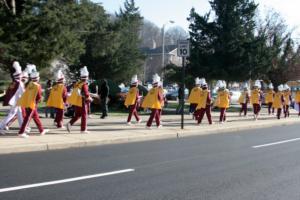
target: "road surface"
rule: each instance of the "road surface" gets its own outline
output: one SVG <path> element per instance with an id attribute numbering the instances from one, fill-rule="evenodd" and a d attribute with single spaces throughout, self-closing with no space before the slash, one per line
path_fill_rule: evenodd
<path id="1" fill-rule="evenodd" d="M 300 125 L 293 125 L 271 128 L 251 130 L 236 133 L 229 133 L 183 138 L 124 144 L 54 151 L 4 155 L 0 155 L 0 200 L 7 200 L 131 200 L 203 200 L 228 200 L 235 199 L 250 200 L 300 199 Z"/>

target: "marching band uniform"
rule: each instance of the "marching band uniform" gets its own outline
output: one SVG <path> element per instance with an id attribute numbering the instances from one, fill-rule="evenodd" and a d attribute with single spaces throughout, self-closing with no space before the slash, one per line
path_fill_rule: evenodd
<path id="1" fill-rule="evenodd" d="M 142 121 L 138 114 L 137 110 L 139 98 L 139 91 L 137 85 L 138 87 L 138 82 L 137 75 L 134 75 L 131 80 L 131 87 L 128 92 L 126 96 L 126 98 L 124 104 L 128 109 L 129 107 L 129 113 L 127 121 L 128 126 L 129 125 L 131 124 L 131 119 L 133 114 L 135 117 L 137 122 L 139 123 Z"/>
<path id="2" fill-rule="evenodd" d="M 26 115 L 24 119 L 21 127 L 19 131 L 19 136 L 26 138 L 29 136 L 25 133 L 26 126 L 27 127 L 30 122 L 30 121 L 32 117 L 34 121 L 38 128 L 41 135 L 45 135 L 49 130 L 48 129 L 44 129 L 40 120 L 39 115 L 37 109 L 37 105 L 40 101 L 42 97 L 42 92 L 41 85 L 37 82 L 39 82 L 39 73 L 34 70 L 30 75 L 31 80 L 27 86 L 25 90 L 25 91 L 21 97 L 18 102 L 18 105 L 25 108 L 26 112 Z M 34 66 L 33 64 L 34 68 L 37 68 Z"/>
<path id="3" fill-rule="evenodd" d="M 17 102 L 24 92 L 24 85 L 21 80 L 21 78 L 22 70 L 20 64 L 16 60 L 13 64 L 13 69 L 14 67 L 15 71 L 13 74 L 13 81 L 8 88 L 6 92 L 3 104 L 3 106 L 10 106 L 10 109 L 7 116 L 1 121 L 0 126 L 0 133 L 4 135 L 5 133 L 4 129 L 8 129 L 7 126 L 16 116 L 20 127 L 22 125 L 23 121 L 22 111 L 20 106 L 17 105 Z"/>
<path id="4" fill-rule="evenodd" d="M 161 124 L 161 120 L 162 110 L 165 105 L 165 96 L 163 86 L 163 84 L 160 80 L 158 84 L 159 92 L 162 96 L 161 105 L 161 109 L 158 110 L 159 117 L 160 121 L 160 126 Z"/>
<path id="5" fill-rule="evenodd" d="M 298 112 L 299 110 L 298 116 L 300 116 L 300 89 L 298 88 L 295 95 L 295 104 L 298 104 L 298 110 L 299 108 Z"/>
<path id="6" fill-rule="evenodd" d="M 241 117 L 241 115 L 244 111 L 244 116 L 247 116 L 247 106 L 249 102 L 250 97 L 249 96 L 248 84 L 246 82 L 244 85 L 244 90 L 241 94 L 238 101 L 241 105 L 241 109 L 239 114 Z"/>
<path id="7" fill-rule="evenodd" d="M 217 95 L 216 104 L 217 102 L 217 107 L 220 108 L 220 117 L 219 122 L 222 123 L 226 121 L 226 109 L 229 108 L 230 98 L 229 90 L 227 89 L 226 88 L 226 83 L 225 81 L 221 81 L 219 80 L 217 84 L 217 88 L 218 86 L 219 88 Z"/>
<path id="8" fill-rule="evenodd" d="M 21 82 L 23 83 L 24 87 L 24 92 L 25 90 L 25 85 L 27 84 L 29 77 L 27 70 L 28 71 L 27 67 L 22 73 L 21 76 Z M 14 121 L 18 118 L 17 115 L 17 113 L 6 125 L 5 129 L 8 130 L 9 130 L 9 128 Z M 25 108 L 21 107 L 21 110 L 23 119 L 25 118 L 26 114 Z M 26 132 L 29 133 L 31 129 L 30 129 L 29 125 L 27 128 L 26 126 Z"/>
<path id="9" fill-rule="evenodd" d="M 279 85 L 277 90 L 274 95 L 274 100 L 272 105 L 273 109 L 277 109 L 277 119 L 280 119 L 281 113 L 284 103 L 284 98 L 282 90 L 283 92 L 283 86 L 281 85 Z"/>
<path id="10" fill-rule="evenodd" d="M 287 116 L 288 118 L 290 114 L 289 110 L 289 107 L 292 101 L 291 93 L 290 88 L 286 83 L 283 87 L 284 91 L 283 93 L 284 99 L 284 113 L 285 119 Z"/>
<path id="11" fill-rule="evenodd" d="M 201 124 L 203 118 L 205 113 L 206 113 L 209 124 L 212 124 L 211 109 L 211 97 L 210 92 L 208 89 L 205 79 L 202 79 L 201 82 L 201 88 L 200 93 L 198 99 L 195 115 L 197 120 L 198 120 L 198 124 Z"/>
<path id="12" fill-rule="evenodd" d="M 274 97 L 275 93 L 273 89 L 274 89 L 273 84 L 271 83 L 268 85 L 268 89 L 265 95 L 265 102 L 268 106 L 268 113 L 270 116 L 271 112 L 271 107 L 272 109 L 272 114 L 274 114 L 274 108 L 272 108 L 272 105 L 274 101 Z"/>
<path id="13" fill-rule="evenodd" d="M 261 90 L 260 92 L 261 85 L 260 81 L 256 80 L 254 86 L 253 90 L 251 91 L 251 95 L 250 97 L 252 106 L 253 104 L 254 119 L 257 120 L 258 118 L 259 113 L 261 108 L 261 103 L 262 97 Z"/>
<path id="14" fill-rule="evenodd" d="M 81 68 L 80 72 L 81 76 L 81 81 L 77 82 L 74 87 L 73 92 L 72 90 L 71 96 L 68 97 L 67 100 L 68 103 L 74 106 L 75 110 L 75 114 L 67 125 L 67 129 L 69 133 L 71 131 L 71 127 L 81 116 L 81 133 L 89 133 L 89 131 L 87 131 L 87 108 L 88 104 L 91 100 L 88 89 L 87 81 L 89 74 L 89 73 L 86 66 L 82 68 Z"/>
<path id="15" fill-rule="evenodd" d="M 152 124 L 154 117 L 158 128 L 161 127 L 160 122 L 160 115 L 162 107 L 163 98 L 163 94 L 162 94 L 160 89 L 159 89 L 158 85 L 160 81 L 160 78 L 156 73 L 153 77 L 153 87 L 147 94 L 142 104 L 142 107 L 145 108 L 150 108 L 151 110 L 152 111 L 146 126 L 148 128 L 150 128 Z"/>
<path id="16" fill-rule="evenodd" d="M 54 123 L 56 123 L 57 128 L 64 128 L 63 125 L 63 120 L 64 106 L 66 102 L 67 94 L 67 90 L 63 82 L 64 82 L 64 76 L 61 70 L 59 70 L 56 75 L 56 83 L 52 88 L 50 92 L 50 94 L 47 101 L 47 107 L 55 108 L 56 112 L 56 117 L 55 115 Z"/>
<path id="17" fill-rule="evenodd" d="M 188 98 L 188 102 L 190 103 L 190 111 L 188 112 L 193 113 L 194 116 L 196 116 L 195 113 L 195 111 L 197 107 L 198 101 L 199 103 L 199 98 L 201 90 L 202 90 L 200 86 L 201 84 L 201 79 L 199 79 L 198 76 L 195 80 L 195 87 L 192 89 Z"/>

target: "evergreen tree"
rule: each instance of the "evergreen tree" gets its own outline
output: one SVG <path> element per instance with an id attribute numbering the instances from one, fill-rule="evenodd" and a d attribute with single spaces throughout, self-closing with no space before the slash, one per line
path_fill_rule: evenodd
<path id="1" fill-rule="evenodd" d="M 86 44 L 87 47 L 86 52 L 81 58 L 81 62 L 89 66 L 92 70 L 93 76 L 97 79 L 108 78 L 118 82 L 127 81 L 131 76 L 139 71 L 142 64 L 143 57 L 140 52 L 139 47 L 141 42 L 139 36 L 143 18 L 140 15 L 138 7 L 135 6 L 134 0 L 126 0 L 124 4 L 124 9 L 120 9 L 119 13 L 117 13 L 115 18 L 105 26 L 105 29 L 98 30 L 93 34 L 88 37 Z"/>
<path id="2" fill-rule="evenodd" d="M 0 48 L 3 53 L 0 56 L 0 65 L 5 68 L 9 67 L 12 60 L 16 59 L 23 63 L 33 63 L 39 67 L 47 67 L 53 59 L 62 59 L 69 63 L 75 63 L 79 61 L 79 56 L 85 52 L 85 40 L 87 33 L 91 30 L 93 22 L 96 20 L 92 11 L 95 4 L 87 0 L 83 0 L 79 2 L 72 0 L 50 0 L 46 1 L 38 0 L 19 1 L 17 7 L 17 14 L 13 15 L 9 10 L 4 7 L 0 7 L 0 26 L 2 30 L 0 30 Z M 104 15 L 104 9 L 97 10 Z"/>
<path id="3" fill-rule="evenodd" d="M 256 45 L 257 41 L 255 37 L 255 23 L 254 18 L 257 5 L 251 0 L 211 0 L 210 4 L 215 15 L 213 21 L 211 18 L 211 12 L 201 16 L 192 9 L 189 17 L 190 25 L 191 55 L 189 59 L 190 60 L 189 71 L 195 75 L 207 77 L 209 79 L 221 79 L 237 81 L 249 78 L 250 59 Z"/>

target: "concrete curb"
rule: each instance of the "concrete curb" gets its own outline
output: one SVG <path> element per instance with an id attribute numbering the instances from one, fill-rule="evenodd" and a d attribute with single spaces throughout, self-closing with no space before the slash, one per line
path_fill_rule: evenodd
<path id="1" fill-rule="evenodd" d="M 23 153 L 27 152 L 44 151 L 64 149 L 73 148 L 88 147 L 104 145 L 117 144 L 128 143 L 166 139 L 197 136 L 204 135 L 214 134 L 229 133 L 246 130 L 253 129 L 258 129 L 267 128 L 275 126 L 283 126 L 295 124 L 299 124 L 299 120 L 295 120 L 291 121 L 282 121 L 274 123 L 270 123 L 268 122 L 260 124 L 251 124 L 243 125 L 232 127 L 222 127 L 222 125 L 219 127 L 211 129 L 209 126 L 203 127 L 200 132 L 196 130 L 171 130 L 171 133 L 169 129 L 164 133 L 155 133 L 151 132 L 142 134 L 138 136 L 126 136 L 118 138 L 112 139 L 78 139 L 78 141 L 54 142 L 44 142 L 33 144 L 14 145 L 5 147 L 0 147 L 0 154 Z"/>

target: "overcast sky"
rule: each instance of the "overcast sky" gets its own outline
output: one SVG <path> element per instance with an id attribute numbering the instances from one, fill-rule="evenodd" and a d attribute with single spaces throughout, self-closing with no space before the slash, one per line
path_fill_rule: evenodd
<path id="1" fill-rule="evenodd" d="M 190 10 L 193 6 L 199 14 L 204 14 L 210 10 L 210 6 L 207 0 L 135 0 L 137 6 L 140 8 L 141 14 L 145 18 L 151 21 L 160 27 L 168 21 L 172 20 L 176 22 L 174 25 L 180 26 L 186 30 L 188 30 L 188 23 L 186 19 L 189 15 Z M 296 28 L 296 33 L 293 37 L 300 37 L 300 25 L 300 0 L 255 0 L 259 5 L 259 9 L 262 14 L 271 8 L 280 13 L 281 15 L 286 21 L 290 28 Z M 105 9 L 109 12 L 113 13 L 119 10 L 120 7 L 123 6 L 124 0 L 93 0 L 96 2 L 101 2 Z"/>

